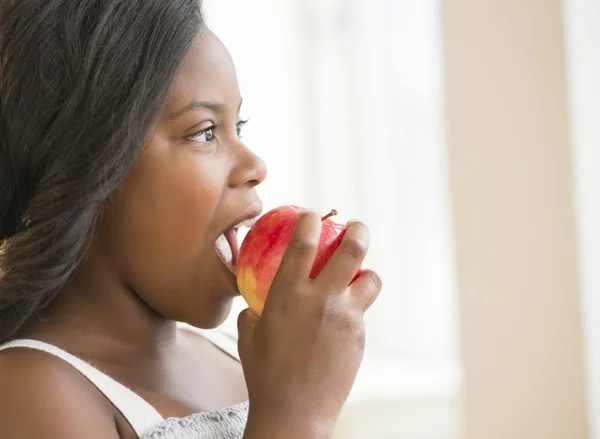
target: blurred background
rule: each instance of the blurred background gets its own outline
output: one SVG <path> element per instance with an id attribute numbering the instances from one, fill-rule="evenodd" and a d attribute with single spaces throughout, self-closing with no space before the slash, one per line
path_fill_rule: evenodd
<path id="1" fill-rule="evenodd" d="M 600 1 L 589 0 L 203 0 L 208 22 L 228 47 L 236 63 L 244 101 L 243 116 L 251 118 L 244 134 L 246 143 L 268 163 L 269 176 L 259 190 L 267 210 L 285 203 L 312 207 L 325 213 L 336 207 L 342 221 L 357 217 L 371 226 L 372 242 L 366 265 L 382 274 L 385 290 L 367 316 L 368 343 L 366 357 L 338 426 L 337 438 L 420 439 L 600 439 L 600 195 L 600 38 Z M 236 311 L 224 326 L 234 332 Z M 240 298 L 234 311 L 245 308 Z"/>

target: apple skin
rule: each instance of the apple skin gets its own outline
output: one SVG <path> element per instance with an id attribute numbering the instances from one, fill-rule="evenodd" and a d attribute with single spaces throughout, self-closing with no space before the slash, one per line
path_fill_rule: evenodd
<path id="1" fill-rule="evenodd" d="M 237 286 L 242 296 L 248 304 L 250 308 L 257 316 L 261 316 L 267 295 L 291 238 L 299 216 L 305 209 L 295 206 L 280 206 L 264 214 L 249 231 L 242 243 L 236 269 Z M 322 221 L 322 229 L 316 258 L 310 274 L 310 278 L 316 278 L 340 244 L 346 231 L 346 227 L 329 219 Z M 354 282 L 360 274 L 359 270 L 350 283 Z"/>

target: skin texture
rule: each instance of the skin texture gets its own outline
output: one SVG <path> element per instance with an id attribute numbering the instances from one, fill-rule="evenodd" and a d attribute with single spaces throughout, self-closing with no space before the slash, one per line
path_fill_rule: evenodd
<path id="1" fill-rule="evenodd" d="M 109 201 L 85 261 L 77 269 L 71 282 L 39 325 L 26 336 L 54 344 L 97 365 L 101 370 L 137 391 L 164 416 L 184 416 L 198 411 L 225 407 L 248 399 L 241 366 L 201 337 L 177 331 L 174 321 L 183 321 L 202 328 L 216 327 L 228 315 L 232 299 L 238 294 L 234 276 L 220 261 L 213 245 L 220 234 L 243 219 L 257 215 L 262 207 L 254 188 L 266 178 L 265 164 L 245 146 L 238 136 L 239 109 L 241 98 L 234 67 L 228 52 L 212 32 L 203 29 L 170 92 L 162 115 L 149 134 L 147 144 L 123 185 Z M 0 353 L 0 386 L 18 377 L 20 393 L 23 385 L 33 394 L 51 386 L 67 390 L 72 387 L 83 411 L 88 406 L 109 410 L 126 435 L 132 433 L 122 418 L 95 389 L 68 366 L 47 355 L 16 349 Z M 219 108 L 199 107 L 175 117 L 170 117 L 195 101 L 213 103 Z M 34 387 L 38 373 L 51 378 L 41 389 Z M 216 125 L 212 133 L 201 134 L 191 139 L 187 137 Z M 48 413 L 40 400 L 39 411 Z M 5 413 L 4 404 L 0 403 L 0 413 Z"/>

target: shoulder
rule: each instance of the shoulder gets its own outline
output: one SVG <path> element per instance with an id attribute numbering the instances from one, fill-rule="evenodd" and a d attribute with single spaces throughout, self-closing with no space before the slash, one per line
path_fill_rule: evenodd
<path id="1" fill-rule="evenodd" d="M 0 427 L 0 437 L 17 437 L 25 439 L 43 437 L 79 438 L 83 436 L 91 439 L 98 438 L 118 439 L 112 407 L 88 380 L 66 362 L 49 354 L 31 349 L 13 348 L 0 352 Z"/>

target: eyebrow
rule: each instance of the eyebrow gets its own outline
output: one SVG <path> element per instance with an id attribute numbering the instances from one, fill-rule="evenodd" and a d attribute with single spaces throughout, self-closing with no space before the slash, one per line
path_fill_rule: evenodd
<path id="1" fill-rule="evenodd" d="M 179 110 L 172 113 L 167 116 L 167 120 L 172 120 L 180 117 L 188 112 L 203 108 L 208 109 L 216 113 L 222 113 L 224 109 L 224 105 L 220 103 L 216 102 L 206 101 L 195 101 Z M 238 108 L 238 114 L 241 109 L 243 103 L 243 99 L 241 99 Z"/>

